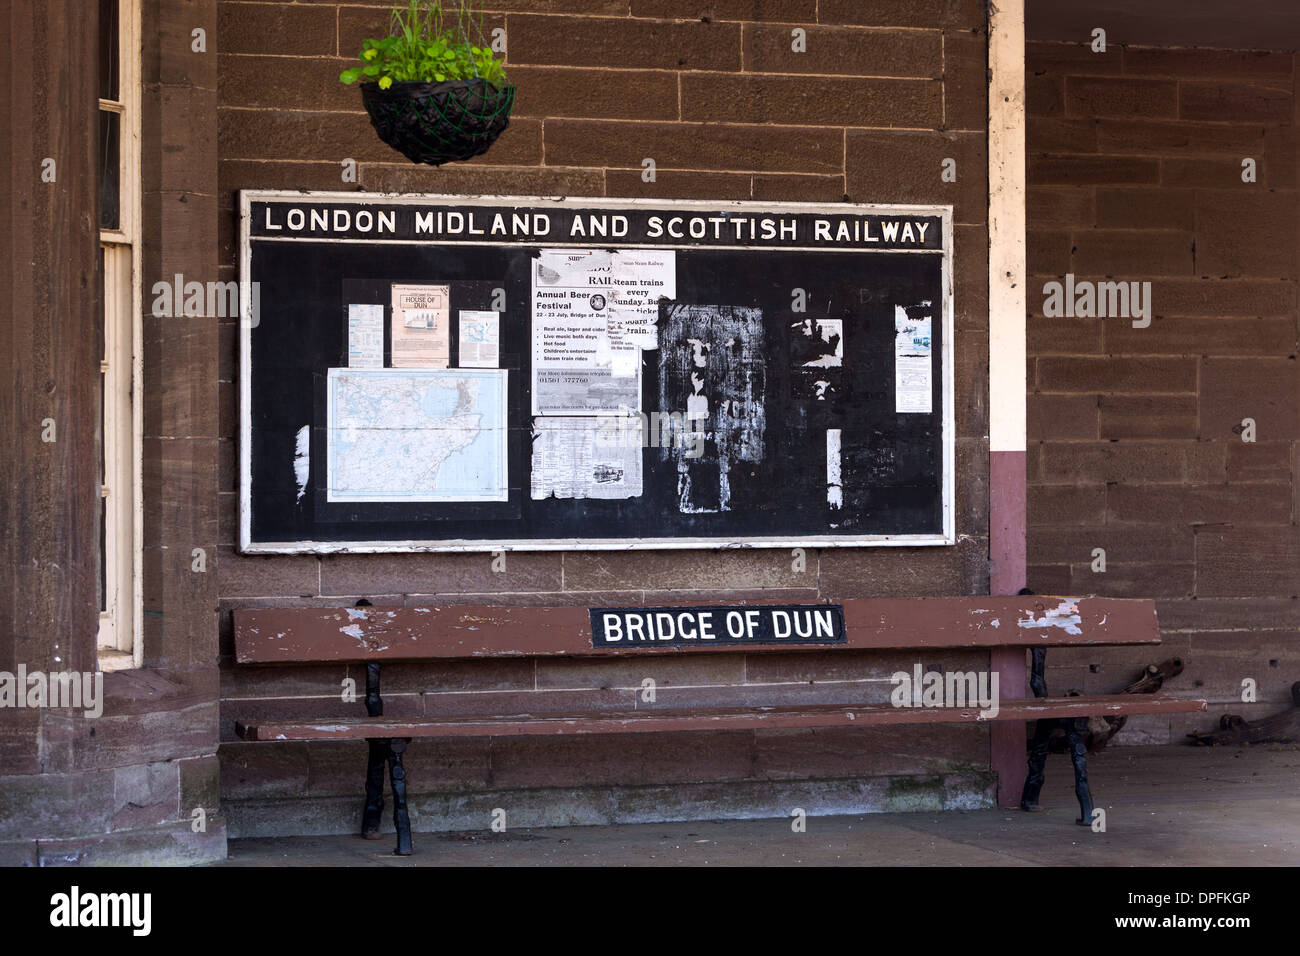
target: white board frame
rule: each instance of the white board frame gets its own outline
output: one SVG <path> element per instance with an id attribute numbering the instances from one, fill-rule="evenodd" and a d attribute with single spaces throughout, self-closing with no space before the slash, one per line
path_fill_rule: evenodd
<path id="1" fill-rule="evenodd" d="M 241 311 L 239 371 L 239 551 L 246 554 L 299 554 L 536 551 L 604 551 L 627 550 L 885 547 L 949 546 L 958 543 L 955 527 L 955 473 L 953 211 L 952 205 L 926 205 L 680 200 L 349 192 L 282 190 L 240 190 L 239 273 Z M 715 538 L 688 537 L 615 539 L 564 539 L 313 541 L 252 542 L 251 535 L 251 378 L 250 332 L 252 325 L 251 268 L 252 242 L 291 242 L 438 245 L 427 239 L 256 237 L 250 235 L 252 202 L 295 200 L 306 202 L 409 205 L 504 206 L 599 209 L 661 208 L 714 212 L 725 210 L 795 214 L 939 216 L 942 226 L 942 346 L 940 354 L 943 396 L 941 489 L 943 530 L 940 534 L 862 535 L 817 535 Z M 696 246 L 686 242 L 636 243 L 635 248 L 686 249 L 726 249 L 754 251 L 763 247 L 739 245 Z M 843 250 L 816 246 L 779 246 L 779 251 L 863 253 L 862 249 Z M 554 241 L 528 241 L 528 247 L 565 248 L 574 244 L 561 237 Z M 935 255 L 935 250 L 880 250 L 879 255 Z M 458 240 L 456 245 L 507 245 L 495 240 Z"/>

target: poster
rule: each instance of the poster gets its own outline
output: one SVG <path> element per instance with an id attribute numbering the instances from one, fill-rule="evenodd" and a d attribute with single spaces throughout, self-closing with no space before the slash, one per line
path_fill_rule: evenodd
<path id="1" fill-rule="evenodd" d="M 353 303 L 348 305 L 348 368 L 383 368 L 383 306 L 376 304 L 359 304 Z"/>
<path id="2" fill-rule="evenodd" d="M 532 415 L 622 415 L 620 408 L 641 408 L 641 378 L 635 360 L 613 358 L 608 328 L 613 254 L 603 250 L 577 249 L 542 249 L 532 262 Z M 620 350 L 635 352 L 635 346 L 623 344 Z"/>
<path id="3" fill-rule="evenodd" d="M 496 368 L 499 364 L 500 326 L 500 315 L 497 311 L 460 310 L 458 331 L 459 343 L 458 365 L 463 368 Z"/>
<path id="4" fill-rule="evenodd" d="M 642 461 L 643 427 L 641 417 L 622 418 L 615 427 L 610 427 L 611 418 L 553 416 L 534 418 L 531 478 L 532 499 L 562 498 L 624 499 L 642 495 Z"/>
<path id="5" fill-rule="evenodd" d="M 333 502 L 443 502 L 508 500 L 506 371 L 461 369 L 420 370 L 331 368 L 327 378 L 327 500 Z"/>
<path id="6" fill-rule="evenodd" d="M 895 413 L 911 413 L 930 414 L 932 410 L 932 371 L 930 302 L 926 301 L 915 307 L 895 306 Z"/>
<path id="7" fill-rule="evenodd" d="M 639 370 L 641 349 L 653 350 L 658 347 L 657 325 L 661 298 L 676 299 L 676 252 L 671 250 L 622 250 L 611 254 L 610 305 L 607 324 L 609 353 L 615 374 L 629 374 Z"/>
<path id="8" fill-rule="evenodd" d="M 398 368 L 445 368 L 449 366 L 449 285 L 415 285 L 393 284 L 391 291 L 391 366 Z"/>

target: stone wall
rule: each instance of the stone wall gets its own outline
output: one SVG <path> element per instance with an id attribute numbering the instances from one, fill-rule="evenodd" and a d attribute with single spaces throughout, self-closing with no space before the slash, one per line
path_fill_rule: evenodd
<path id="1" fill-rule="evenodd" d="M 1029 458 L 1029 583 L 1035 591 L 1157 598 L 1166 656 L 1182 656 L 1188 669 L 1169 690 L 1208 697 L 1211 715 L 1133 718 L 1119 742 L 1181 742 L 1186 731 L 1214 725 L 1220 713 L 1269 714 L 1290 705 L 1289 685 L 1300 677 L 1300 374 L 1297 368 L 1297 171 L 1294 52 L 1121 48 L 1095 54 L 1085 45 L 1034 43 L 1028 47 Z M 1045 315 L 1049 281 L 1063 283 L 1068 273 L 1078 282 L 1149 282 L 1151 314 L 1146 318 Z M 1058 651 L 1048 687 L 1108 691 L 1120 688 L 1151 651 Z M 1242 680 L 1258 683 L 1259 704 L 1242 704 Z M 1254 160 L 1254 182 L 1243 182 L 1244 159 Z M 1105 551 L 1105 572 L 1094 571 L 1096 548 Z M 1254 421 L 1253 443 L 1243 428 L 1246 418 Z"/>

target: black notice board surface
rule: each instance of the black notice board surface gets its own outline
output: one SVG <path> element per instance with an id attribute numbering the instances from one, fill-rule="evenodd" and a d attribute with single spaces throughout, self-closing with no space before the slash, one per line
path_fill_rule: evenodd
<path id="1" fill-rule="evenodd" d="M 932 544 L 952 544 L 951 217 L 948 207 L 888 207 L 436 197 L 244 192 L 241 237 L 244 318 L 241 324 L 241 549 L 254 552 Z M 394 285 L 437 290 L 426 311 L 403 310 L 394 329 Z M 407 351 L 408 321 L 429 341 L 446 338 L 428 361 Z M 482 317 L 498 333 L 494 350 L 478 352 Z M 650 301 L 618 285 L 638 275 Z M 560 348 L 550 337 L 546 316 L 560 316 Z M 583 255 L 592 257 L 558 280 L 555 271 Z M 571 294 L 577 282 L 608 282 L 614 285 Z M 550 368 L 552 351 L 578 366 Z M 562 408 L 577 395 L 584 408 Z"/>

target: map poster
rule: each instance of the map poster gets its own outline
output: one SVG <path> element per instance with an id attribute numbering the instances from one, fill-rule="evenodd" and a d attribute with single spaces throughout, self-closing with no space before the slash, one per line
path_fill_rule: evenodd
<path id="1" fill-rule="evenodd" d="M 616 369 L 609 331 L 612 254 L 603 250 L 543 249 L 532 263 L 532 414 L 537 415 L 622 415 L 624 407 L 640 408 L 641 383 L 637 360 L 620 360 Z M 633 356 L 639 356 L 638 347 L 628 342 L 619 347 Z"/>
<path id="2" fill-rule="evenodd" d="M 398 368 L 446 368 L 450 365 L 449 305 L 449 285 L 413 285 L 393 284 L 391 291 L 391 365 Z"/>
<path id="3" fill-rule="evenodd" d="M 589 417 L 539 417 L 534 420 L 531 473 L 531 495 L 532 499 L 561 498 L 621 499 L 639 497 L 642 493 L 642 418 L 630 417 L 621 422 L 627 427 L 608 429 L 604 425 L 612 419 Z"/>
<path id="4" fill-rule="evenodd" d="M 383 368 L 383 306 L 376 304 L 363 304 L 351 303 L 348 307 L 348 367 L 353 368 Z"/>
<path id="5" fill-rule="evenodd" d="M 463 368 L 496 368 L 499 364 L 499 313 L 495 311 L 460 310 L 458 315 L 459 321 L 459 348 L 458 365 Z"/>
<path id="6" fill-rule="evenodd" d="M 509 499 L 507 459 L 507 371 L 501 370 L 455 369 L 436 370 L 360 369 L 330 368 L 327 381 L 327 500 L 331 502 L 434 502 L 505 501 Z"/>
<path id="7" fill-rule="evenodd" d="M 923 302 L 917 307 L 895 306 L 895 413 L 932 413 L 932 371 L 930 302 Z"/>

